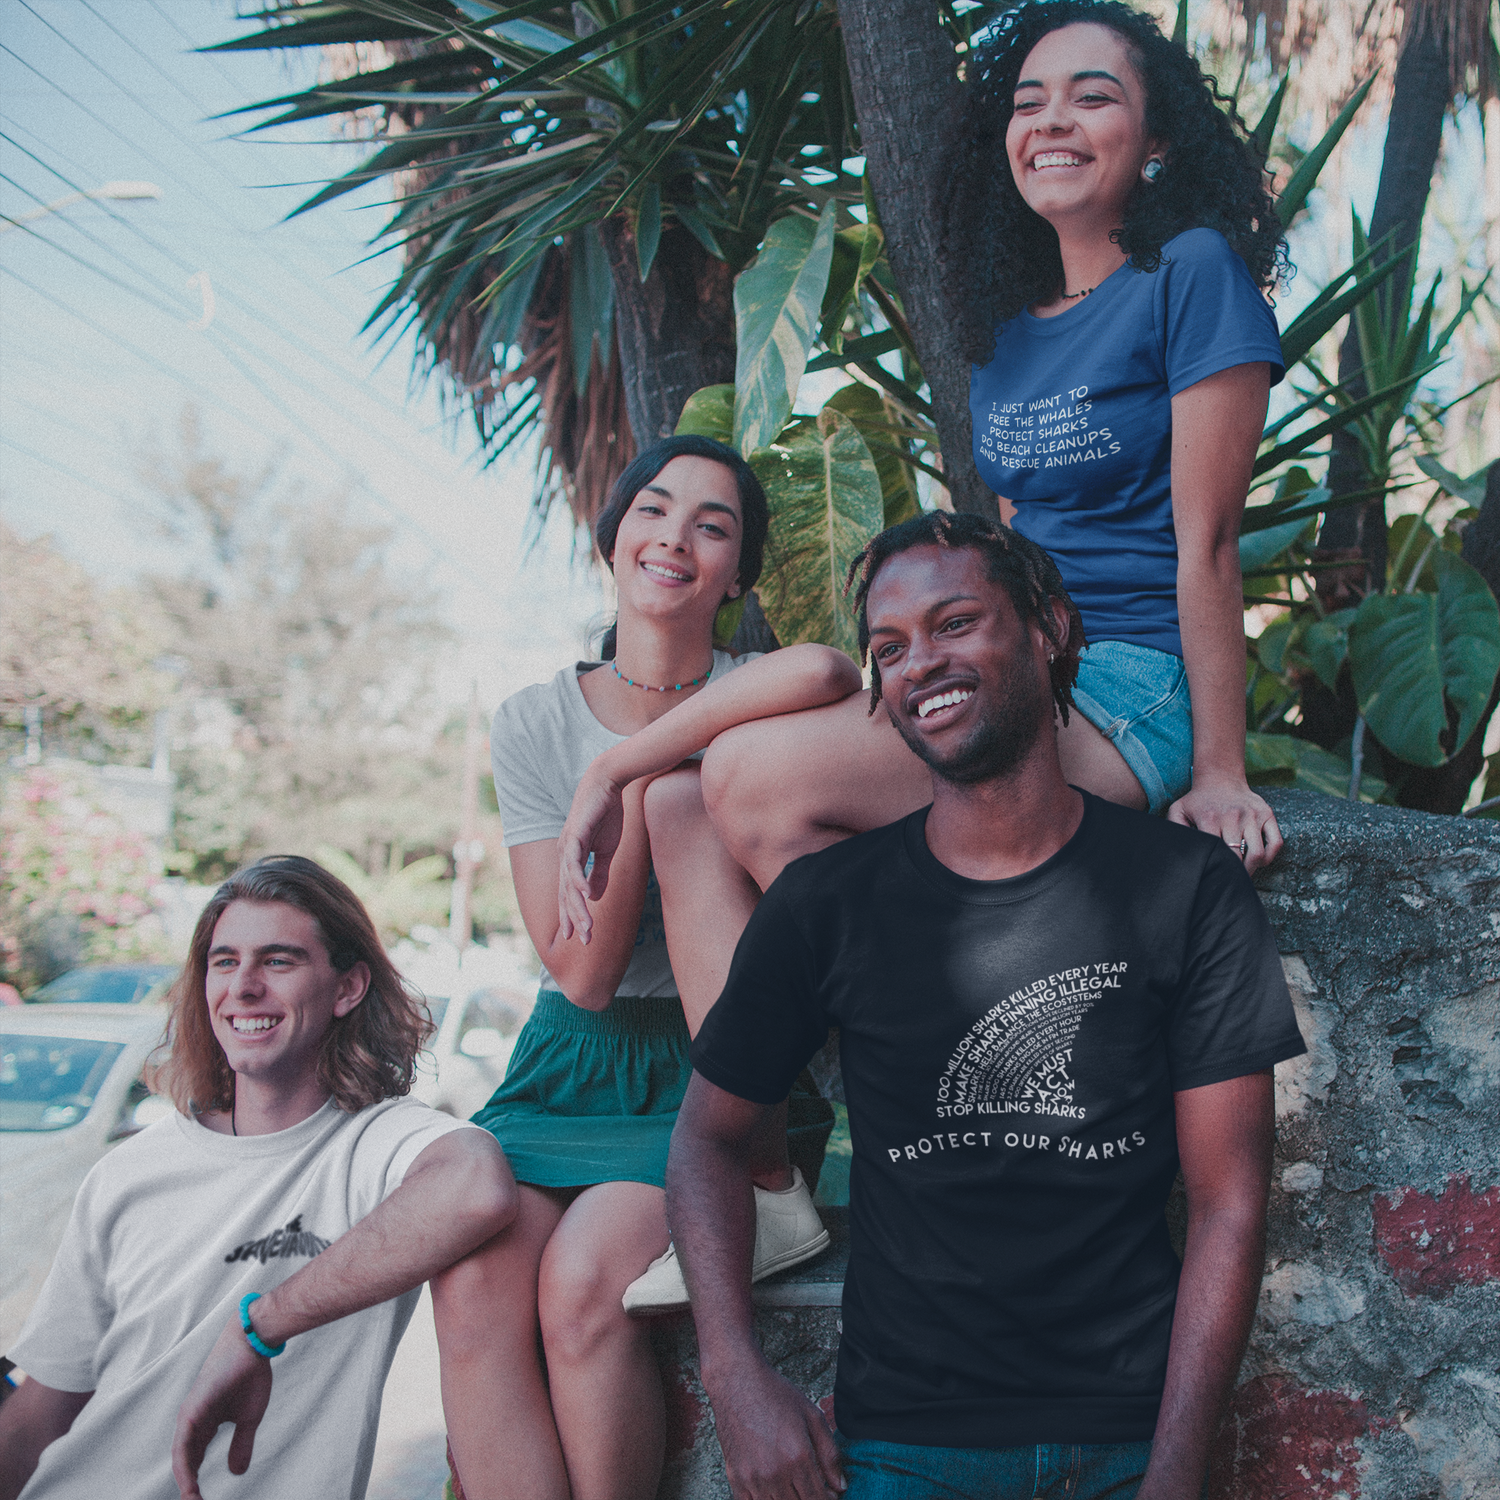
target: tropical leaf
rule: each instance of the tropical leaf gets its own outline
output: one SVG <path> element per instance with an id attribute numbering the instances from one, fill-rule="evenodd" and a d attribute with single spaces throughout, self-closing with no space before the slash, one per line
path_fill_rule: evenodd
<path id="1" fill-rule="evenodd" d="M 897 414 L 891 410 L 887 399 L 867 385 L 855 382 L 835 392 L 826 405 L 844 414 L 858 426 L 874 461 L 881 486 L 883 506 L 883 525 L 887 528 L 919 514 L 920 508 L 915 472 L 912 466 L 909 442 L 895 435 L 892 429 L 897 426 Z"/>
<path id="2" fill-rule="evenodd" d="M 1349 657 L 1357 700 L 1371 730 L 1386 748 L 1415 765 L 1438 766 L 1462 747 L 1478 722 L 1500 669 L 1500 609 L 1481 574 L 1458 558 L 1440 548 L 1433 557 L 1438 592 L 1371 595 L 1360 604 L 1349 630 Z M 1450 702 L 1459 718 L 1451 747 L 1445 747 Z"/>
<path id="3" fill-rule="evenodd" d="M 1307 741 L 1283 734 L 1250 733 L 1246 737 L 1246 772 L 1250 784 L 1260 786 L 1293 786 L 1341 798 L 1347 798 L 1352 775 L 1352 766 L 1349 760 Z M 1360 785 L 1360 801 L 1371 802 L 1388 800 L 1388 788 L 1385 782 L 1364 770 Z"/>
<path id="4" fill-rule="evenodd" d="M 1316 523 L 1316 516 L 1303 515 L 1289 521 L 1239 537 L 1240 564 L 1242 573 L 1249 573 L 1268 566 L 1295 542 L 1306 536 Z"/>
<path id="5" fill-rule="evenodd" d="M 1469 506 L 1478 507 L 1483 503 L 1488 475 L 1491 464 L 1485 464 L 1466 479 L 1455 474 L 1430 455 L 1424 454 L 1416 456 L 1415 462 L 1424 475 L 1438 484 L 1445 493 L 1462 500 Z"/>
<path id="6" fill-rule="evenodd" d="M 735 397 L 735 387 L 729 383 L 701 388 L 688 398 L 675 429 L 676 434 L 689 434 L 705 436 L 729 445 L 733 436 Z"/>
<path id="7" fill-rule="evenodd" d="M 734 446 L 747 455 L 774 442 L 790 416 L 815 332 L 833 256 L 834 204 L 827 205 L 815 225 L 801 216 L 784 219 L 773 225 L 754 264 L 741 273 L 735 284 L 736 350 Z"/>
<path id="8" fill-rule="evenodd" d="M 1333 612 L 1307 626 L 1300 637 L 1299 645 L 1322 683 L 1331 691 L 1336 691 L 1340 669 L 1348 653 L 1348 631 L 1356 613 L 1354 607 Z"/>
<path id="9" fill-rule="evenodd" d="M 856 303 L 860 288 L 879 258 L 884 244 L 883 232 L 877 224 L 865 223 L 841 231 L 835 236 L 832 263 L 821 309 L 820 339 L 834 355 L 843 350 L 843 325 L 851 306 Z"/>
<path id="10" fill-rule="evenodd" d="M 1377 75 L 1373 74 L 1358 87 L 1325 133 L 1299 164 L 1276 201 L 1276 211 L 1283 225 L 1288 227 L 1304 205 L 1323 167 L 1351 123 L 1374 83 Z"/>
<path id="11" fill-rule="evenodd" d="M 826 406 L 815 419 L 803 419 L 771 446 L 751 454 L 750 461 L 767 491 L 773 519 L 766 551 L 766 568 L 756 589 L 766 615 L 783 645 L 816 640 L 857 656 L 857 627 L 843 591 L 848 569 L 864 545 L 883 528 L 884 506 L 877 466 L 855 424 L 840 411 Z"/>

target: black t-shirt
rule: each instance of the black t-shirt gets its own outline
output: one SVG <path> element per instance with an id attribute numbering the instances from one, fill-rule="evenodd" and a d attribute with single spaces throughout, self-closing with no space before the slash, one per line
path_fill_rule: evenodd
<path id="1" fill-rule="evenodd" d="M 1172 1093 L 1242 1076 L 1304 1052 L 1271 932 L 1243 866 L 1220 840 L 1089 797 L 1077 834 L 1050 860 L 1011 881 L 969 881 L 937 862 L 925 843 L 925 811 L 792 863 L 766 893 L 740 942 L 726 987 L 692 1046 L 695 1069 L 726 1092 L 764 1103 L 779 1101 L 832 1026 L 838 1027 L 853 1149 L 850 1191 L 851 1244 L 835 1402 L 844 1434 L 932 1446 L 999 1447 L 1048 1442 L 1101 1443 L 1151 1439 L 1161 1396 L 1179 1270 L 1162 1214 L 1178 1166 Z"/>

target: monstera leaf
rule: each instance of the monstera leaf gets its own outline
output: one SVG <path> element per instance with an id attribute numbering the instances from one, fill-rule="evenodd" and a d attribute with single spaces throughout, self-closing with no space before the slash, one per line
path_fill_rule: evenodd
<path id="1" fill-rule="evenodd" d="M 732 443 L 735 405 L 735 387 L 731 384 L 721 384 L 701 388 L 692 394 L 685 403 L 675 430 L 677 435 L 691 434 L 705 436 L 728 445 Z"/>
<path id="2" fill-rule="evenodd" d="M 835 204 L 827 204 L 816 224 L 798 215 L 773 223 L 755 262 L 737 278 L 734 295 L 737 346 L 733 443 L 746 456 L 773 444 L 788 421 L 816 330 L 833 257 Z"/>
<path id="3" fill-rule="evenodd" d="M 1438 586 L 1436 593 L 1381 594 L 1363 600 L 1349 628 L 1348 649 L 1353 682 L 1362 714 L 1381 744 L 1404 760 L 1420 766 L 1439 766 L 1464 745 L 1478 723 L 1500 667 L 1500 607 L 1481 576 L 1459 558 L 1439 548 L 1432 560 Z M 1441 739 L 1447 729 L 1450 702 L 1459 715 L 1452 747 L 1446 750 Z"/>
<path id="4" fill-rule="evenodd" d="M 868 448 L 853 421 L 837 410 L 825 406 L 815 419 L 806 419 L 784 433 L 778 442 L 751 455 L 750 461 L 768 494 L 772 517 L 765 568 L 757 588 L 762 608 L 783 645 L 809 641 L 831 644 L 857 657 L 858 649 L 855 620 L 842 591 L 853 558 L 883 526 L 884 506 L 879 475 Z"/>
<path id="5" fill-rule="evenodd" d="M 843 413 L 858 425 L 874 460 L 881 486 L 884 509 L 884 526 L 890 527 L 918 514 L 920 509 L 915 472 L 900 456 L 903 451 L 909 452 L 902 438 L 890 429 L 899 424 L 885 397 L 869 386 L 855 382 L 835 392 L 825 405 Z"/>

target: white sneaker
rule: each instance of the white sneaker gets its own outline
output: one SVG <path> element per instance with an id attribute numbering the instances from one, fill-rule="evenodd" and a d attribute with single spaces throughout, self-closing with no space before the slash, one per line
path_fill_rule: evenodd
<path id="1" fill-rule="evenodd" d="M 756 1235 L 751 1279 L 752 1283 L 816 1256 L 830 1244 L 830 1236 L 819 1217 L 799 1168 L 793 1167 L 793 1183 L 786 1190 L 774 1191 L 755 1187 Z M 649 1315 L 688 1307 L 689 1298 L 674 1245 L 669 1244 L 665 1253 L 652 1262 L 645 1272 L 627 1287 L 621 1302 L 628 1314 Z"/>

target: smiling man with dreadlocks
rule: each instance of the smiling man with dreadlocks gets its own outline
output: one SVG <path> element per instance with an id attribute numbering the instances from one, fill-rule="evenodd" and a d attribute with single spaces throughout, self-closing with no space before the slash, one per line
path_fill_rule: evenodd
<path id="1" fill-rule="evenodd" d="M 699 1030 L 668 1169 L 668 1212 L 696 1315 L 703 1367 L 731 1484 L 743 1500 L 794 1500 L 846 1489 L 855 1500 L 1063 1495 L 1079 1500 L 1188 1500 L 1200 1491 L 1212 1434 L 1238 1365 L 1259 1292 L 1272 1138 L 1272 1065 L 1304 1051 L 1268 925 L 1243 866 L 1221 840 L 1083 794 L 1065 781 L 1056 745 L 1082 648 L 1081 622 L 1048 556 L 1024 537 L 976 516 L 924 515 L 877 537 L 850 573 L 861 638 L 872 665 L 871 698 L 933 772 L 934 802 L 898 822 L 792 862 L 766 893 L 741 940 L 724 993 Z M 853 1143 L 851 1238 L 836 1392 L 838 1430 L 765 1363 L 754 1340 L 748 1271 L 756 1221 L 744 1163 L 757 1128 L 836 1025 Z M 1189 1199 L 1186 1253 L 1179 1266 L 1162 1213 L 1180 1163 Z"/>

